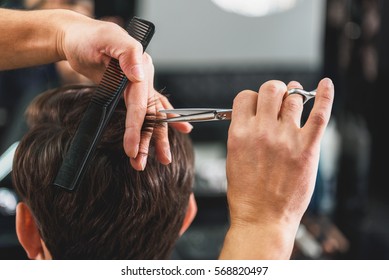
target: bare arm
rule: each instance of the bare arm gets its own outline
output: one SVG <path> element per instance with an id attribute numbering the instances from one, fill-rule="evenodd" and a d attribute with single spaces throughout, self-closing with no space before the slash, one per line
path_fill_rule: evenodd
<path id="1" fill-rule="evenodd" d="M 60 15 L 57 11 L 35 11 L 29 12 L 5 9 L 0 9 L 0 63 L 0 70 L 4 70 L 48 63 L 65 59 L 58 51 L 57 35 L 59 30 L 58 25 L 61 22 Z"/>
<path id="2" fill-rule="evenodd" d="M 142 48 L 141 44 L 127 34 L 127 32 L 117 25 L 112 23 L 96 20 L 70 10 L 58 9 L 50 9 L 31 11 L 27 11 L 7 9 L 0 9 L 0 52 L 0 70 L 19 68 L 49 63 L 64 60 L 68 60 L 73 69 L 83 74 L 95 82 L 99 82 L 111 57 L 119 59 L 124 72 L 132 82 L 139 82 L 143 80 L 145 75 L 143 67 Z"/>
<path id="3" fill-rule="evenodd" d="M 147 54 L 143 54 L 142 46 L 123 29 L 114 23 L 96 20 L 72 11 L 59 9 L 55 10 L 24 11 L 4 9 L 0 9 L 0 70 L 11 69 L 49 63 L 67 59 L 72 68 L 97 83 L 99 82 L 111 58 L 115 58 L 119 60 L 121 68 L 131 82 L 125 93 L 128 115 L 126 125 L 124 148 L 128 156 L 132 158 L 131 163 L 137 170 L 141 170 L 145 167 L 151 134 L 141 135 L 141 129 L 148 107 L 148 101 L 159 97 L 153 87 L 153 67 L 151 59 Z M 156 153 L 160 162 L 166 164 L 170 162 L 170 150 L 165 127 L 158 141 Z M 189 132 L 191 128 L 190 124 L 175 124 L 176 128 L 183 132 Z M 170 103 L 162 99 L 160 105 L 166 108 L 171 107 Z"/>
<path id="4" fill-rule="evenodd" d="M 330 117 L 334 92 L 333 83 L 328 79 L 323 79 L 319 84 L 313 108 L 305 125 L 301 128 L 300 124 L 303 105 L 301 96 L 296 95 L 284 96 L 288 86 L 279 81 L 271 81 L 262 85 L 258 93 L 251 91 L 241 92 L 235 99 L 232 119 L 228 139 L 227 170 L 228 187 L 227 196 L 230 210 L 231 226 L 226 236 L 220 259 L 290 259 L 297 230 L 302 217 L 307 208 L 313 193 L 317 173 L 321 139 Z M 291 82 L 288 87 L 301 87 L 297 82 Z"/>

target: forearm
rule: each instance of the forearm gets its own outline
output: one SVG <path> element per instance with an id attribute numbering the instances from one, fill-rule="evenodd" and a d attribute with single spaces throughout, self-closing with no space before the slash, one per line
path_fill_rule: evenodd
<path id="1" fill-rule="evenodd" d="M 65 59 L 60 47 L 62 35 L 61 34 L 62 30 L 61 26 L 65 24 L 64 19 L 65 14 L 68 21 L 70 15 L 77 16 L 75 13 L 65 10 L 53 10 L 27 11 L 4 9 L 0 9 L 0 70 L 11 69 L 36 65 L 45 64 Z"/>
<path id="2" fill-rule="evenodd" d="M 296 235 L 297 229 L 295 226 L 289 227 L 280 227 L 277 225 L 272 224 L 268 225 L 262 226 L 249 225 L 245 227 L 235 227 L 233 226 L 228 230 L 219 259 L 237 259 L 235 260 L 246 259 L 256 260 L 260 259 L 265 260 L 285 260 L 290 258 L 294 244 L 294 240 Z"/>

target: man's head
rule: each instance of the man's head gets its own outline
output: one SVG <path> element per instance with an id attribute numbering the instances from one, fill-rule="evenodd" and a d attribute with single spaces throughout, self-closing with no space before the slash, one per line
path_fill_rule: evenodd
<path id="1" fill-rule="evenodd" d="M 27 110 L 27 119 L 30 129 L 21 141 L 15 156 L 13 170 L 13 182 L 23 203 L 18 205 L 17 214 L 17 233 L 21 243 L 31 258 L 44 258 L 50 256 L 56 259 L 161 259 L 168 258 L 180 234 L 189 225 L 195 214 L 195 205 L 191 191 L 194 176 L 193 155 L 191 143 L 188 137 L 172 129 L 168 130 L 172 153 L 172 163 L 168 165 L 161 165 L 151 152 L 145 171 L 137 172 L 131 167 L 130 162 L 123 149 L 123 140 L 126 112 L 124 102 L 120 102 L 98 145 L 81 183 L 75 192 L 69 193 L 52 185 L 67 150 L 84 112 L 94 91 L 93 87 L 72 86 L 47 92 L 37 97 Z"/>

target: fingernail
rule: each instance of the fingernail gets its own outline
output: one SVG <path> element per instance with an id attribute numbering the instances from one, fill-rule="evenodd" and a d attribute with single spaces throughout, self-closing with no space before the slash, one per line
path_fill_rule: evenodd
<path id="1" fill-rule="evenodd" d="M 188 123 L 187 122 L 187 126 L 184 128 L 183 128 L 182 132 L 184 133 L 188 133 L 192 132 L 193 128 L 194 128 L 193 125 L 192 125 Z"/>
<path id="2" fill-rule="evenodd" d="M 142 168 L 142 172 L 145 168 L 147 163 L 147 155 L 141 154 L 143 155 L 139 155 L 141 156 L 141 160 L 140 163 Z"/>
<path id="3" fill-rule="evenodd" d="M 137 154 L 138 156 L 139 149 L 139 145 L 138 145 L 134 146 L 134 147 L 130 153 L 130 157 L 136 158 Z"/>
<path id="4" fill-rule="evenodd" d="M 139 64 L 137 64 L 132 67 L 130 71 L 134 78 L 138 80 L 138 81 L 142 81 L 145 77 L 144 68 L 143 70 L 143 65 Z"/>
<path id="5" fill-rule="evenodd" d="M 333 85 L 333 84 L 332 80 L 328 78 L 324 78 L 323 81 L 323 85 L 326 87 L 332 87 Z"/>

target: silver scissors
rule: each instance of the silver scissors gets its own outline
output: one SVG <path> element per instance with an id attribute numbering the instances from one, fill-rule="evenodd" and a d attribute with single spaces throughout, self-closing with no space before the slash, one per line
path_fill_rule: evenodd
<path id="1" fill-rule="evenodd" d="M 159 110 L 159 112 L 169 114 L 175 114 L 179 116 L 170 117 L 162 119 L 157 120 L 160 122 L 199 122 L 212 121 L 231 120 L 232 113 L 232 109 L 227 109 L 205 108 L 187 108 L 183 109 L 175 109 Z M 295 94 L 300 94 L 303 98 L 303 104 L 316 96 L 316 90 L 311 91 L 307 91 L 298 88 L 294 88 L 287 91 L 288 95 Z"/>

